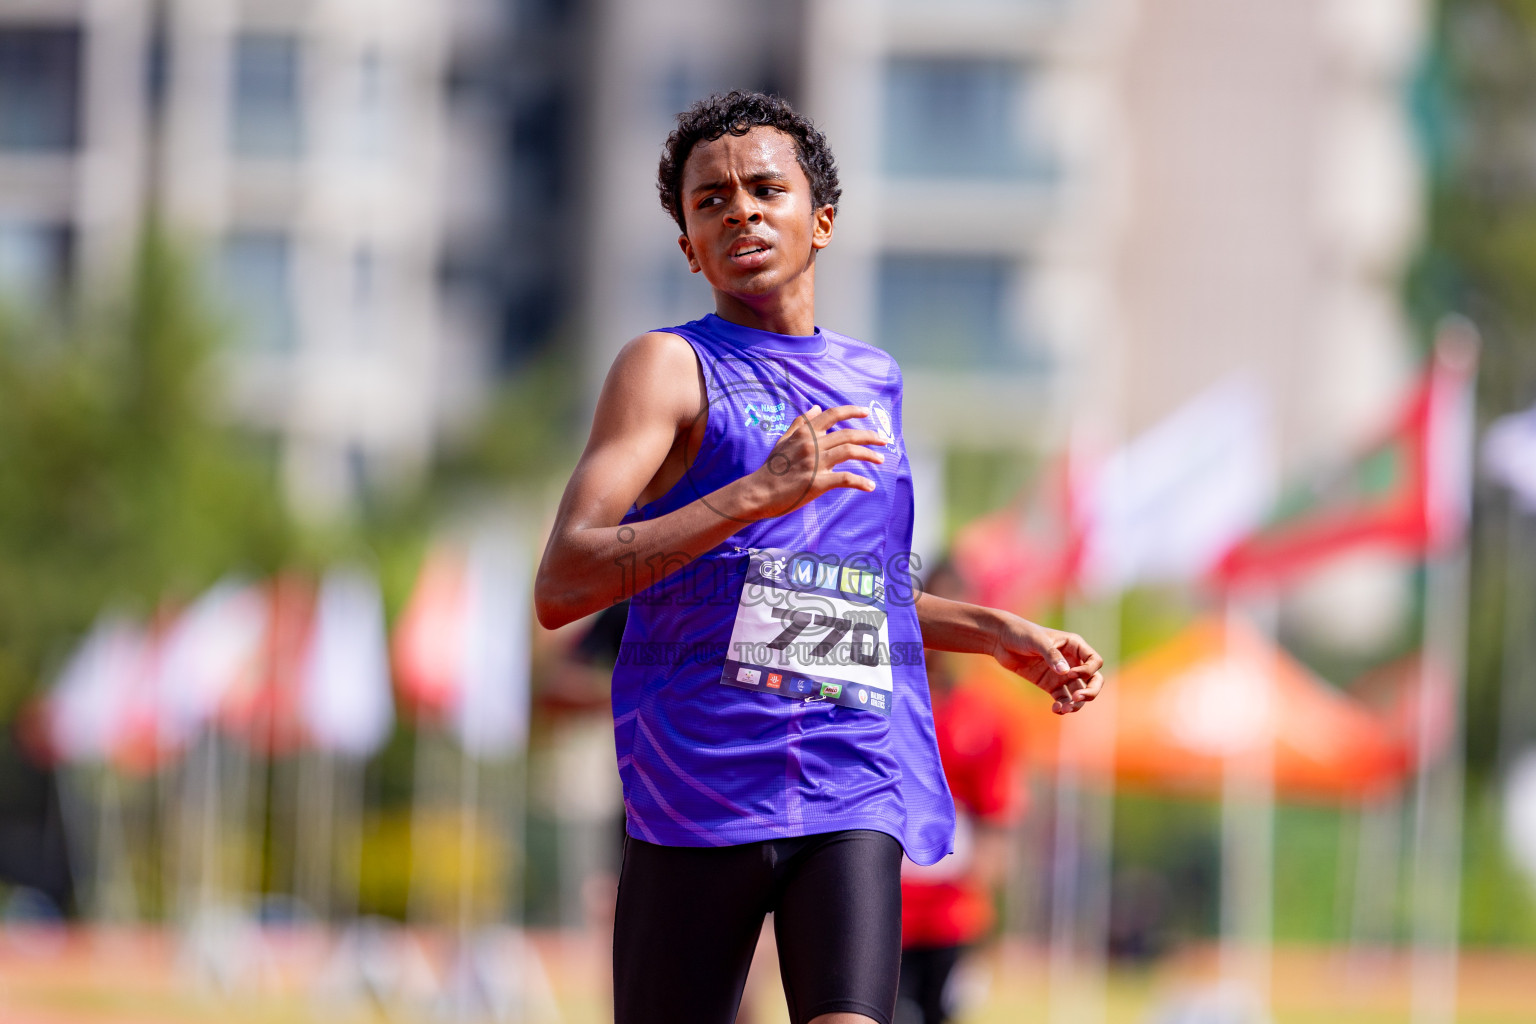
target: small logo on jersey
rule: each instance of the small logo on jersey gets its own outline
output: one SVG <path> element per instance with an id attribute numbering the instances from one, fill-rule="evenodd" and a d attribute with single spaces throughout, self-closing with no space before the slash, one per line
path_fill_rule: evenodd
<path id="1" fill-rule="evenodd" d="M 769 673 L 766 678 L 766 687 L 776 689 L 781 688 L 782 682 L 782 675 L 778 673 Z"/>
<path id="2" fill-rule="evenodd" d="M 861 704 L 867 704 L 869 701 L 869 692 L 861 687 L 858 692 L 858 698 Z"/>
<path id="3" fill-rule="evenodd" d="M 821 687 L 820 694 L 823 698 L 836 699 L 840 697 L 842 688 L 840 684 L 834 683 L 823 683 Z"/>
<path id="4" fill-rule="evenodd" d="M 871 401 L 868 407 L 870 414 L 870 425 L 886 444 L 890 450 L 895 450 L 896 442 L 892 418 L 889 412 L 879 400 Z"/>
<path id="5" fill-rule="evenodd" d="M 775 405 L 751 403 L 747 403 L 744 410 L 745 414 L 744 426 L 756 427 L 773 436 L 777 436 L 783 433 L 786 427 L 785 416 L 785 403 L 781 401 Z"/>
<path id="6" fill-rule="evenodd" d="M 870 694 L 871 703 L 874 707 L 880 709 L 885 709 L 887 705 L 886 693 L 879 691 L 875 691 Z"/>
<path id="7" fill-rule="evenodd" d="M 760 670 L 743 667 L 739 669 L 737 678 L 739 682 L 746 683 L 752 685 L 757 685 L 761 675 Z"/>

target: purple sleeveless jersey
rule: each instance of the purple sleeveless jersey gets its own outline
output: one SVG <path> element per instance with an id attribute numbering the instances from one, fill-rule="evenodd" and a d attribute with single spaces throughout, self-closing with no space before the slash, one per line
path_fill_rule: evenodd
<path id="1" fill-rule="evenodd" d="M 784 517 L 746 524 L 724 543 L 657 583 L 669 565 L 620 563 L 637 588 L 612 682 L 616 743 L 630 835 L 653 843 L 676 846 L 729 845 L 863 827 L 897 837 L 913 862 L 931 864 L 951 850 L 955 816 L 935 740 L 911 575 L 912 485 L 902 438 L 902 377 L 894 358 L 872 346 L 819 328 L 811 337 L 776 335 L 709 317 L 665 330 L 689 341 L 701 364 L 709 402 L 706 435 L 688 473 L 666 495 L 626 516 L 626 522 L 655 518 L 693 502 L 762 466 L 786 426 L 810 406 L 860 405 L 872 416 L 838 425 L 877 430 L 888 440 L 883 465 L 849 461 L 840 467 L 875 479 L 875 492 L 835 489 Z"/>

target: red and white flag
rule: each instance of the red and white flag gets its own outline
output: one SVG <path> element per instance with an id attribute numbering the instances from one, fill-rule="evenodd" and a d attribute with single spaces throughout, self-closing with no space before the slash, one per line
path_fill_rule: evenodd
<path id="1" fill-rule="evenodd" d="M 531 630 L 530 593 L 531 564 L 524 549 L 509 535 L 487 530 L 462 549 L 445 543 L 435 545 L 426 558 L 415 589 L 396 631 L 394 643 L 402 700 L 422 718 L 449 726 L 469 754 L 486 757 L 504 756 L 521 748 L 527 740 Z"/>
<path id="2" fill-rule="evenodd" d="M 162 751 L 181 749 L 216 715 L 228 694 L 249 683 L 249 678 L 261 670 L 269 607 L 261 587 L 234 579 L 226 579 L 216 584 L 181 613 L 167 631 L 157 654 L 156 687 L 158 743 Z"/>
<path id="3" fill-rule="evenodd" d="M 67 763 L 110 761 L 125 740 L 131 706 L 149 664 L 151 641 L 143 627 L 129 618 L 113 613 L 100 617 L 69 658 L 46 699 L 44 717 L 48 748 L 52 755 Z"/>
<path id="4" fill-rule="evenodd" d="M 287 571 L 265 585 L 262 589 L 269 606 L 267 628 L 259 670 L 245 677 L 225 696 L 220 713 L 220 725 L 226 732 L 243 740 L 248 747 L 268 755 L 288 754 L 301 746 L 304 739 L 297 709 L 311 639 L 317 590 L 312 580 L 300 574 Z"/>

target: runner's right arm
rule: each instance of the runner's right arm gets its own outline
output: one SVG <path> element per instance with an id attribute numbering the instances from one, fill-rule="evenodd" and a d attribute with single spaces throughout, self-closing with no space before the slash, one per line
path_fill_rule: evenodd
<path id="1" fill-rule="evenodd" d="M 880 463 L 884 458 L 870 446 L 885 444 L 874 431 L 848 429 L 826 432 L 836 422 L 867 416 L 867 410 L 853 406 L 806 410 L 790 424 L 761 468 L 663 517 L 619 526 L 624 515 L 643 494 L 652 501 L 685 471 L 693 452 L 681 451 L 682 466 L 669 464 L 705 414 L 697 359 L 688 343 L 674 334 L 651 332 L 627 344 L 614 362 L 599 398 L 588 443 L 564 492 L 537 576 L 534 595 L 537 617 L 546 628 L 555 628 L 630 597 L 720 544 L 748 523 L 786 514 L 836 487 L 873 491 L 872 479 L 832 468 L 848 459 Z"/>

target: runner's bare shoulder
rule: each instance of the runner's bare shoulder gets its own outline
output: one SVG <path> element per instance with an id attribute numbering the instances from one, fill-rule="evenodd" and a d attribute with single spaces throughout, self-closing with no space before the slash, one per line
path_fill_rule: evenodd
<path id="1" fill-rule="evenodd" d="M 691 345 L 679 335 L 654 330 L 635 338 L 622 347 L 612 364 L 599 401 L 599 416 L 612 415 L 623 421 L 639 413 L 647 418 L 664 416 L 676 423 L 692 421 L 699 412 L 701 372 L 698 359 Z"/>

